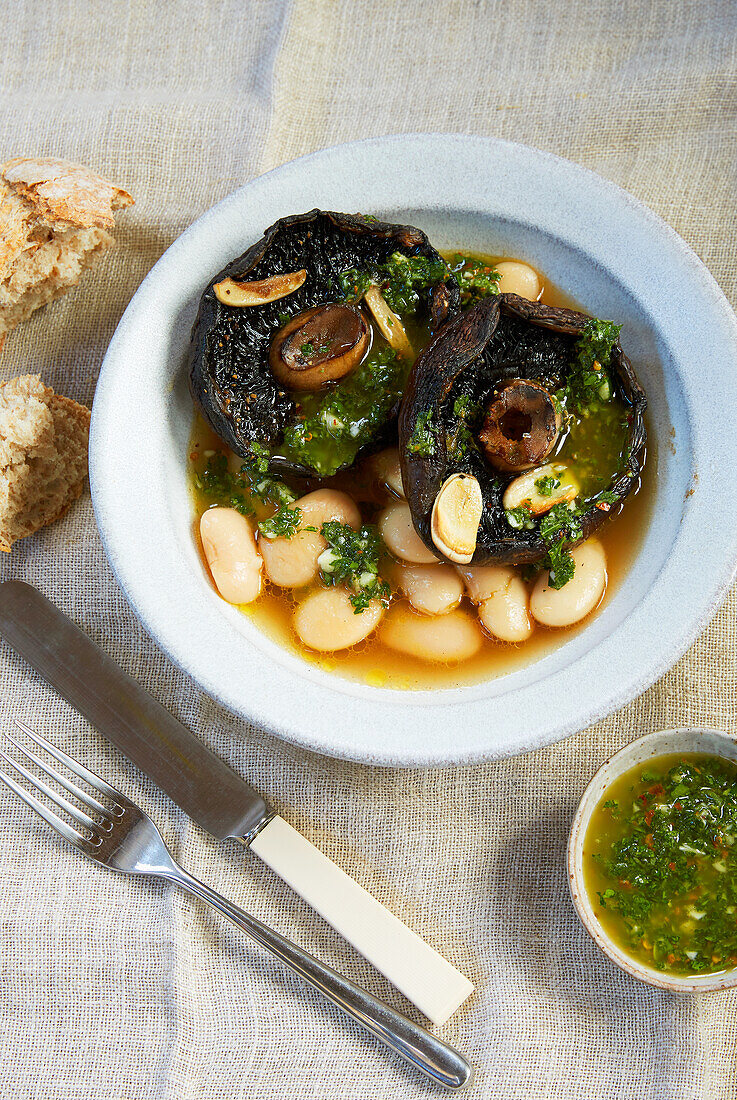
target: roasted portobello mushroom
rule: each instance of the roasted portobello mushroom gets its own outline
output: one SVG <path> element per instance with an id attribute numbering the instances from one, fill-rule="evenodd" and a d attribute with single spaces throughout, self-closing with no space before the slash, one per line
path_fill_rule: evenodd
<path id="1" fill-rule="evenodd" d="M 591 536 L 619 507 L 638 480 L 644 459 L 646 397 L 618 340 L 619 327 L 570 309 L 555 308 L 508 294 L 482 300 L 446 324 L 415 363 L 408 382 L 399 422 L 402 476 L 415 527 L 428 548 L 448 560 L 462 564 L 541 563 L 551 569 L 551 584 L 558 587 L 566 581 L 565 548 Z"/>
<path id="2" fill-rule="evenodd" d="M 459 308 L 459 289 L 444 261 L 421 231 L 410 226 L 383 223 L 371 217 L 315 210 L 278 220 L 255 245 L 217 274 L 203 294 L 191 337 L 190 382 L 192 394 L 210 425 L 233 451 L 247 460 L 268 450 L 271 473 L 325 477 L 351 465 L 364 450 L 380 445 L 395 428 L 396 414 L 415 350 Z"/>

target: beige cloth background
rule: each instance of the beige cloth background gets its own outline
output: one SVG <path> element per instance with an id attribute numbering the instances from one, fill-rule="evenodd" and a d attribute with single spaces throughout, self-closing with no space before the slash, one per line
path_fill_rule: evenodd
<path id="1" fill-rule="evenodd" d="M 734 304 L 737 294 L 734 221 L 737 12 L 731 0 L 574 0 L 570 3 L 394 0 L 292 0 L 129 2 L 4 0 L 0 72 L 0 159 L 21 153 L 53 153 L 89 164 L 127 187 L 139 201 L 121 220 L 119 245 L 87 283 L 8 339 L 0 375 L 37 371 L 62 392 L 90 402 L 104 350 L 132 292 L 167 245 L 200 213 L 248 179 L 294 156 L 348 139 L 402 131 L 466 131 L 517 139 L 571 158 L 626 187 L 670 222 L 700 254 Z M 479 992 L 444 1030 L 480 1067 L 473 1095 L 486 1098 L 721 1100 L 736 1096 L 737 993 L 678 999 L 635 984 L 601 959 L 576 920 L 566 894 L 563 860 L 566 833 L 577 798 L 597 765 L 635 734 L 665 726 L 705 723 L 732 731 L 737 715 L 737 599 L 734 593 L 688 654 L 650 691 L 610 719 L 562 744 L 521 759 L 457 770 L 385 771 L 322 759 L 274 741 L 214 706 L 150 644 L 120 594 L 103 556 L 88 496 L 63 520 L 0 561 L 0 578 L 19 577 L 37 584 L 220 753 L 274 799 L 289 819 L 470 974 Z M 37 1100 L 179 1100 L 424 1097 L 435 1094 L 354 1027 L 193 901 L 166 887 L 116 878 L 48 840 L 29 813 L 0 791 L 0 1097 Z M 212 842 L 108 748 L 0 644 L 0 731 L 19 714 L 82 756 L 154 813 L 176 855 L 195 873 L 398 1005 L 402 1001 L 256 860 Z"/>

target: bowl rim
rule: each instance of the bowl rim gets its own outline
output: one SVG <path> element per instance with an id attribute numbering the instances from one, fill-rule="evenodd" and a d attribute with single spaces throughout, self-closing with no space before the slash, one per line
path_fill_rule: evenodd
<path id="1" fill-rule="evenodd" d="M 708 304 L 721 347 L 737 355 L 737 321 L 712 276 L 676 232 L 631 195 L 591 171 L 549 153 L 496 138 L 436 133 L 373 138 L 317 151 L 259 176 L 208 210 L 175 240 L 143 281 L 124 314 L 106 354 L 95 397 L 90 444 L 90 479 L 95 513 L 108 560 L 126 596 L 150 634 L 176 664 L 223 706 L 286 740 L 325 754 L 380 766 L 421 767 L 469 763 L 525 753 L 569 735 L 618 708 L 646 689 L 679 658 L 717 608 L 737 569 L 737 517 L 700 550 L 707 564 L 682 601 L 663 601 L 663 628 L 654 648 L 642 643 L 667 564 L 637 604 L 607 634 L 561 660 L 559 698 L 540 723 L 541 708 L 533 693 L 550 675 L 549 667 L 521 686 L 497 687 L 518 674 L 514 673 L 470 687 L 440 692 L 404 692 L 356 684 L 313 669 L 295 657 L 291 665 L 273 646 L 247 641 L 275 684 L 269 694 L 259 680 L 249 698 L 186 641 L 184 622 L 143 583 L 138 561 L 130 554 L 111 464 L 105 450 L 115 423 L 116 370 L 124 376 L 126 343 L 134 339 L 147 299 L 166 300 L 161 284 L 189 254 L 202 252 L 203 238 L 234 217 L 246 207 L 260 209 L 263 222 L 269 219 L 275 195 L 309 194 L 303 206 L 314 205 L 315 174 L 322 180 L 337 167 L 383 171 L 387 162 L 401 179 L 412 179 L 411 165 L 430 155 L 433 167 L 456 172 L 454 193 L 443 208 L 463 212 L 469 164 L 489 175 L 489 164 L 510 165 L 532 177 L 532 186 L 576 190 L 579 201 L 573 214 L 564 207 L 566 232 L 580 223 L 581 204 L 610 206 L 657 250 L 664 268 L 672 261 L 683 281 Z M 604 677 L 595 697 L 572 689 L 569 673 L 575 664 L 579 677 L 590 673 L 593 652 L 601 662 L 615 655 L 621 666 L 619 679 Z M 437 173 L 399 195 L 408 208 L 432 212 Z M 721 462 L 705 467 L 702 483 L 731 485 L 737 474 L 736 456 L 722 446 Z M 278 700 L 296 672 L 303 676 L 308 705 L 299 718 Z M 684 555 L 694 554 L 694 533 L 683 522 L 671 549 Z M 216 638 L 235 639 L 237 631 L 220 611 Z M 737 406 L 737 380 L 725 379 L 725 400 Z M 487 734 L 489 700 L 501 741 Z M 544 234 L 547 227 L 520 217 L 518 224 Z M 633 646 L 614 645 L 625 629 L 633 639 Z M 448 744 L 447 721 L 455 723 L 456 735 Z M 405 739 L 396 737 L 398 723 L 412 734 Z M 495 212 L 474 205 L 469 208 L 491 218 Z M 605 271 L 616 282 L 619 278 L 614 265 Z M 574 252 L 582 246 L 573 235 L 569 246 Z M 204 610 L 200 592 L 190 588 Z M 385 737 L 376 738 L 377 724 Z"/>
<path id="2" fill-rule="evenodd" d="M 566 856 L 567 881 L 571 899 L 579 920 L 601 952 L 620 969 L 640 981 L 654 987 L 678 993 L 712 992 L 737 987 L 737 966 L 721 972 L 699 975 L 671 975 L 648 966 L 629 956 L 611 937 L 598 919 L 585 887 L 583 865 L 583 848 L 591 816 L 611 783 L 645 760 L 675 753 L 701 751 L 737 762 L 737 739 L 722 731 L 707 727 L 679 727 L 649 733 L 629 742 L 605 761 L 593 775 L 581 797 L 570 830 Z M 704 738 L 709 747 L 698 747 L 700 738 Z M 671 744 L 677 747 L 663 748 L 663 744 Z"/>

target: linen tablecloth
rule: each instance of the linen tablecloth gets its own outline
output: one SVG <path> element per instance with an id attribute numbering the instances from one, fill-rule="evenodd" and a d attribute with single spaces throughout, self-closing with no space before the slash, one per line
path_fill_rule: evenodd
<path id="1" fill-rule="evenodd" d="M 701 256 L 734 304 L 737 293 L 735 199 L 737 10 L 731 0 L 575 0 L 567 4 L 465 0 L 339 3 L 332 0 L 131 1 L 61 0 L 44 5 L 4 0 L 0 65 L 0 160 L 19 154 L 54 154 L 88 164 L 132 191 L 138 204 L 120 218 L 119 246 L 81 286 L 8 338 L 0 378 L 37 370 L 58 390 L 90 404 L 104 350 L 131 295 L 163 250 L 196 216 L 250 178 L 299 154 L 342 141 L 393 132 L 463 131 L 519 140 L 570 158 L 622 185 L 665 218 Z M 636 734 L 661 727 L 704 723 L 732 731 L 737 711 L 737 604 L 735 592 L 684 658 L 648 692 L 611 718 L 555 747 L 504 763 L 428 771 L 382 770 L 320 758 L 274 740 L 215 706 L 149 642 L 117 587 L 100 546 L 88 494 L 61 523 L 18 545 L 0 564 L 0 578 L 17 577 L 35 583 L 210 745 L 272 798 L 289 820 L 470 975 L 479 991 L 442 1032 L 480 1067 L 472 1095 L 487 1098 L 721 1100 L 736 1096 L 737 992 L 682 999 L 638 985 L 603 960 L 578 924 L 567 896 L 563 864 L 566 833 L 578 797 L 598 763 Z M 2 790 L 0 797 L 0 1097 L 51 1100 L 178 1100 L 425 1097 L 436 1092 L 199 904 L 167 886 L 115 877 L 49 839 L 28 811 Z M 178 859 L 218 889 L 398 1006 L 403 1001 L 257 860 L 205 836 L 0 645 L 0 733 L 19 714 L 102 772 L 154 815 Z"/>

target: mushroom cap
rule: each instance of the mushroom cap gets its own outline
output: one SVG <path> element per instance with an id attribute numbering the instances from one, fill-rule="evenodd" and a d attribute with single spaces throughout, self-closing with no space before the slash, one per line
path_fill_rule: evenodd
<path id="1" fill-rule="evenodd" d="M 406 388 L 399 420 L 399 446 L 403 484 L 416 530 L 428 548 L 435 549 L 431 534 L 432 506 L 441 487 L 453 473 L 462 472 L 476 477 L 481 487 L 484 506 L 472 564 L 520 564 L 541 561 L 547 549 L 536 530 L 512 530 L 506 519 L 502 500 L 504 489 L 520 473 L 497 470 L 473 447 L 460 459 L 452 454 L 452 437 L 459 421 L 453 410 L 458 395 L 467 394 L 482 402 L 512 379 L 521 378 L 536 382 L 552 392 L 564 386 L 574 354 L 574 346 L 590 316 L 582 312 L 548 306 L 508 294 L 479 301 L 465 313 L 450 319 L 414 363 Z M 629 410 L 628 459 L 608 488 L 618 498 L 609 513 L 592 506 L 581 517 L 582 539 L 588 538 L 616 511 L 638 480 L 644 460 L 646 396 L 617 340 L 613 348 L 609 369 L 615 392 Z M 418 421 L 429 416 L 436 428 L 432 455 L 413 453 L 408 446 Z"/>
<path id="2" fill-rule="evenodd" d="M 248 458 L 253 441 L 272 448 L 280 441 L 285 427 L 295 419 L 295 396 L 275 378 L 268 363 L 272 338 L 291 318 L 307 310 L 336 300 L 340 293 L 337 276 L 348 269 L 384 264 L 395 251 L 443 262 L 423 232 L 415 227 L 381 222 L 371 217 L 316 210 L 278 219 L 253 246 L 214 276 L 202 295 L 190 342 L 189 371 L 191 393 L 210 425 L 235 453 Z M 308 272 L 304 283 L 291 294 L 263 305 L 237 308 L 219 302 L 212 287 L 228 277 L 238 282 L 262 279 L 303 268 Z M 459 308 L 459 290 L 450 273 L 446 279 L 421 294 L 421 304 L 436 328 Z M 271 472 L 310 476 L 314 471 L 275 458 Z M 387 435 L 396 417 L 396 407 L 387 422 Z M 373 441 L 379 446 L 384 436 Z"/>

